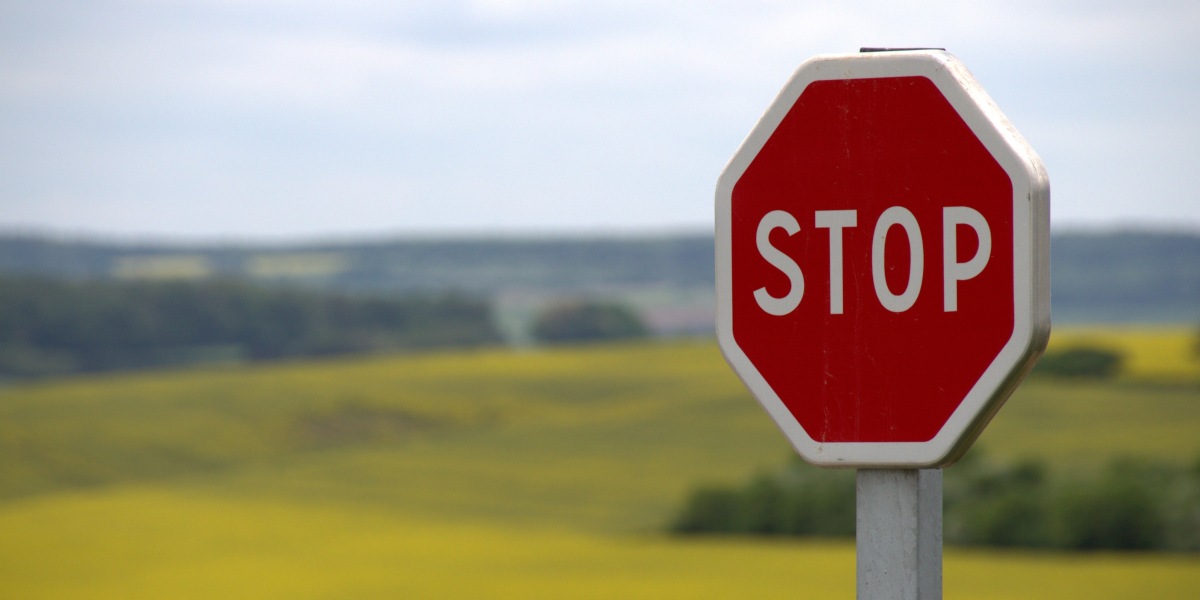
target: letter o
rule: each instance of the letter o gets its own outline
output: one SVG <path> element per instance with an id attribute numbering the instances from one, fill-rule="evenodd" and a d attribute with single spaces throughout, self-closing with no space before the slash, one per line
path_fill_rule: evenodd
<path id="1" fill-rule="evenodd" d="M 872 275 L 876 294 L 881 304 L 889 311 L 897 313 L 906 311 L 914 305 L 921 287 L 924 263 L 923 244 L 919 226 L 914 216 L 908 209 L 898 206 L 893 206 L 884 211 L 880 216 L 874 230 L 872 248 Z M 910 260 L 908 281 L 903 292 L 898 295 L 892 293 L 887 284 L 885 255 L 886 241 L 889 230 L 896 225 L 904 229 L 910 245 Z"/>

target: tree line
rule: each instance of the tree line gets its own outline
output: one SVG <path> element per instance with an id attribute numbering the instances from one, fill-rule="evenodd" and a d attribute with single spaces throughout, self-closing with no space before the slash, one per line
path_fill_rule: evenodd
<path id="1" fill-rule="evenodd" d="M 17 378 L 222 361 L 254 361 L 408 349 L 495 344 L 501 339 L 492 317 L 490 305 L 482 299 L 455 294 L 379 297 L 326 293 L 294 288 L 269 287 L 231 280 L 176 281 L 170 282 L 71 281 L 6 276 L 0 278 L 0 377 Z"/>
<path id="2" fill-rule="evenodd" d="M 70 241 L 0 233 L 0 271 L 58 278 L 111 278 L 120 271 L 120 265 L 130 260 L 192 257 L 214 276 L 249 278 L 267 282 L 296 281 L 330 290 L 438 293 L 451 289 L 491 295 L 504 290 L 532 290 L 582 294 L 633 288 L 685 291 L 708 290 L 714 285 L 714 253 L 712 233 L 611 237 L 404 239 L 326 244 L 295 244 L 266 246 L 155 244 L 130 245 L 111 242 Z M 1051 237 L 1051 282 L 1055 323 L 1194 323 L 1200 320 L 1200 233 L 1192 231 L 1055 231 Z M 257 272 L 254 266 L 260 258 L 302 258 L 306 256 L 334 257 L 337 267 L 321 272 L 306 272 L 298 279 L 288 279 L 296 274 Z"/>
<path id="3" fill-rule="evenodd" d="M 1200 459 L 1189 468 L 1119 459 L 1091 478 L 1053 478 L 1043 463 L 1031 460 L 1005 465 L 990 463 L 974 451 L 944 474 L 944 541 L 957 545 L 1075 550 L 1111 550 L 1200 552 Z M 741 486 L 705 486 L 692 490 L 668 527 L 673 533 L 684 535 L 715 535 L 851 537 L 855 536 L 856 499 L 854 470 L 820 470 L 796 460 L 778 472 L 758 475 Z"/>

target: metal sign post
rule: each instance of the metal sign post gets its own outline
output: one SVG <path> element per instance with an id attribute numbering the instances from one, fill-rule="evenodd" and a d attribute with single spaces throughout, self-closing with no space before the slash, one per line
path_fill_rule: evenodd
<path id="1" fill-rule="evenodd" d="M 856 560 L 857 564 L 857 600 L 941 600 L 942 593 L 942 471 L 938 469 L 862 469 L 857 472 Z"/>

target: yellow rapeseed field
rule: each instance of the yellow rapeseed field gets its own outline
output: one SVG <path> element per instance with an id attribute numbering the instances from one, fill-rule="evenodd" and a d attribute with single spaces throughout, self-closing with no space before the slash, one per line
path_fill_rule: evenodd
<path id="1" fill-rule="evenodd" d="M 674 540 L 655 535 L 604 535 L 568 529 L 514 526 L 503 521 L 467 521 L 421 518 L 349 505 L 234 499 L 201 492 L 132 487 L 102 492 L 70 494 L 17 503 L 0 514 L 0 581 L 6 598 L 144 598 L 203 599 L 324 598 L 648 598 L 852 598 L 854 594 L 854 550 L 852 542 L 770 542 L 743 540 Z M 947 599 L 1024 599 L 1193 598 L 1200 587 L 1200 559 L 1189 557 L 1118 555 L 1066 555 L 947 550 L 944 568 Z"/>
<path id="2" fill-rule="evenodd" d="M 736 483 L 790 459 L 787 445 L 706 340 L 515 352 L 503 350 L 386 357 L 86 378 L 0 390 L 0 598 L 631 598 L 854 597 L 854 554 L 852 541 L 780 541 L 671 538 L 661 529 L 689 489 L 704 482 Z M 1115 382 L 1071 383 L 1035 378 L 1022 387 L 980 440 L 985 452 L 1000 459 L 1039 455 L 1057 469 L 1093 469 L 1126 454 L 1191 465 L 1200 455 L 1200 372 L 1173 332 L 1119 330 L 1081 333 L 1164 361 L 1130 358 L 1130 374 Z M 1200 587 L 1200 556 L 1003 552 L 946 549 L 945 582 L 947 598 L 1193 598 Z"/>
<path id="3" fill-rule="evenodd" d="M 1099 327 L 1065 326 L 1055 328 L 1049 346 L 1051 350 L 1082 346 L 1112 349 L 1121 353 L 1125 360 L 1123 377 L 1129 379 L 1150 379 L 1160 381 L 1200 382 L 1200 330 L 1181 327 L 1157 326 L 1113 326 Z"/>

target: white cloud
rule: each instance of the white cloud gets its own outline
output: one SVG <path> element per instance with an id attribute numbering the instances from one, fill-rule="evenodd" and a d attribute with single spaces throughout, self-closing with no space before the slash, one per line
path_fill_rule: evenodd
<path id="1" fill-rule="evenodd" d="M 559 227 L 704 225 L 711 217 L 711 186 L 721 166 L 791 72 L 813 53 L 853 52 L 861 45 L 943 45 L 963 59 L 1052 167 L 1057 218 L 1068 222 L 1142 215 L 1169 222 L 1194 213 L 1196 179 L 1178 157 L 1200 155 L 1196 105 L 1200 105 L 1200 74 L 1189 47 L 1200 22 L 1200 6 L 1192 3 L 992 2 L 852 3 L 490 0 L 449 3 L 309 3 L 199 1 L 125 2 L 65 14 L 41 3 L 11 4 L 0 10 L 0 126 L 8 135 L 0 154 L 0 226 L 18 222 L 119 231 L 122 223 L 103 214 L 135 214 L 139 230 L 199 234 L 252 225 L 274 234 L 409 228 Z M 279 219 L 222 220 L 189 204 L 223 202 L 234 197 L 247 214 L 268 214 L 297 197 L 310 207 Z M 1155 196 L 1128 206 L 1129 180 L 1121 165 L 1154 174 Z M 362 210 L 321 213 L 340 202 Z M 396 217 L 386 216 L 388 202 L 397 203 Z"/>

